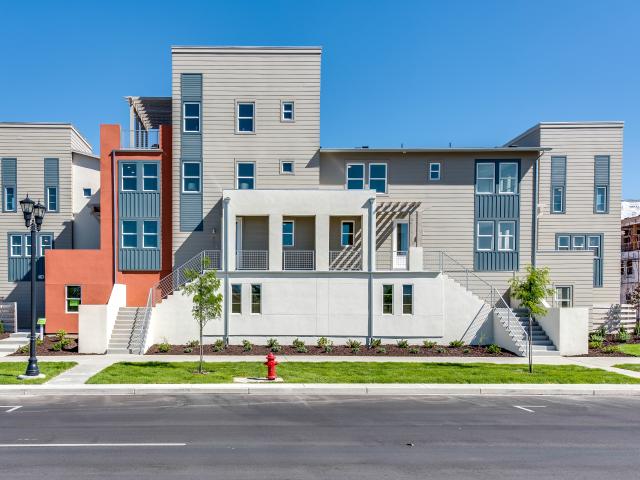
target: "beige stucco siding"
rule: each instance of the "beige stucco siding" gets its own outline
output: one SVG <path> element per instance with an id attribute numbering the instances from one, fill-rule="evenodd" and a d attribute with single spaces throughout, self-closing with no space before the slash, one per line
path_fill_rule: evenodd
<path id="1" fill-rule="evenodd" d="M 283 222 L 288 220 L 294 222 L 294 245 L 290 247 L 282 247 L 286 250 L 296 250 L 311 251 L 315 249 L 315 217 L 307 216 L 283 216 Z"/>

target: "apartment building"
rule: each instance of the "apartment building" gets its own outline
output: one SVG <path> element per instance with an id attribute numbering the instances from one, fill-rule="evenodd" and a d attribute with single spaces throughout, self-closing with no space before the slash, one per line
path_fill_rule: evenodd
<path id="1" fill-rule="evenodd" d="M 531 264 L 550 266 L 555 295 L 548 300 L 552 307 L 584 307 L 619 304 L 619 229 L 623 126 L 622 122 L 541 123 L 502 146 L 469 148 L 326 148 L 320 147 L 320 104 L 321 48 L 173 47 L 172 98 L 129 97 L 132 121 L 124 145 L 119 126 L 101 127 L 101 253 L 91 258 L 91 278 L 73 268 L 81 254 L 53 252 L 65 273 L 47 280 L 47 317 L 52 323 L 80 333 L 80 347 L 86 351 L 140 351 L 159 339 L 181 344 L 195 337 L 196 325 L 190 315 L 191 302 L 180 293 L 187 269 L 215 268 L 224 281 L 225 304 L 223 318 L 206 326 L 209 340 L 221 337 L 228 341 L 329 337 L 341 342 L 349 338 L 430 338 L 444 343 L 457 338 L 470 343 L 497 343 L 523 354 L 526 335 L 514 314 L 508 294 L 508 281 Z M 83 291 L 78 312 L 65 312 L 64 286 L 72 283 Z M 553 342 L 544 338 L 538 350 L 555 351 Z"/>
<path id="2" fill-rule="evenodd" d="M 631 298 L 632 293 L 640 283 L 640 216 L 634 216 L 622 220 L 621 251 L 621 262 L 620 267 L 621 281 L 620 304 L 629 303 Z"/>

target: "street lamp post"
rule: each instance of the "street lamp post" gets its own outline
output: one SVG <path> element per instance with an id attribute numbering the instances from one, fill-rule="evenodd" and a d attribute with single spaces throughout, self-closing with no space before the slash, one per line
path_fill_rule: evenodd
<path id="1" fill-rule="evenodd" d="M 27 196 L 24 200 L 20 201 L 20 205 L 22 210 L 25 222 L 25 226 L 30 230 L 31 248 L 30 256 L 31 274 L 31 323 L 30 346 L 30 355 L 28 365 L 25 374 L 18 377 L 24 379 L 44 378 L 44 375 L 40 373 L 37 361 L 36 352 L 36 323 L 37 319 L 36 302 L 36 255 L 38 246 L 37 239 L 44 217 L 47 208 L 39 202 L 37 204 Z"/>

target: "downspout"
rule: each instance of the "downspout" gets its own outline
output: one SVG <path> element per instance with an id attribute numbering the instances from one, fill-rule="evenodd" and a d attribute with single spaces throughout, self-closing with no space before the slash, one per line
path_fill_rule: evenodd
<path id="1" fill-rule="evenodd" d="M 117 259 L 117 251 L 118 231 L 117 224 L 119 220 L 116 209 L 117 207 L 117 197 L 116 199 L 118 182 L 117 178 L 116 161 L 116 157 L 115 150 L 112 150 L 111 154 L 112 158 L 112 169 L 111 173 L 112 185 L 112 225 L 113 247 L 113 264 L 112 283 L 116 285 Z"/>
<path id="2" fill-rule="evenodd" d="M 225 197 L 223 201 L 223 228 L 224 232 L 223 239 L 223 263 L 224 279 L 223 283 L 224 287 L 224 294 L 223 298 L 224 310 L 224 325 L 223 340 L 226 346 L 229 344 L 229 303 L 228 299 L 229 287 L 228 283 L 229 269 L 228 244 L 228 230 L 229 226 L 228 215 L 228 205 L 230 201 L 230 197 Z"/>
<path id="3" fill-rule="evenodd" d="M 533 169 L 533 194 L 532 217 L 532 228 L 531 251 L 531 264 L 534 268 L 536 265 L 536 254 L 538 242 L 537 235 L 538 237 L 538 207 L 539 201 L 538 197 L 539 177 L 538 173 L 539 169 L 539 161 L 543 154 L 544 153 L 540 153 L 534 162 Z"/>
<path id="4" fill-rule="evenodd" d="M 373 213 L 374 215 L 373 207 L 375 202 L 375 198 L 370 198 L 368 204 L 368 282 L 368 328 L 366 344 L 369 348 L 372 342 L 373 332 L 373 256 L 375 252 L 375 240 L 373 232 Z"/>

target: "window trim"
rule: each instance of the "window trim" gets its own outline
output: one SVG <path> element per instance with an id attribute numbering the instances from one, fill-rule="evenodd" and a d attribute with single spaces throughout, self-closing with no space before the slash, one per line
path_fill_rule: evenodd
<path id="1" fill-rule="evenodd" d="M 126 161 L 121 163 L 121 167 L 120 168 L 121 172 L 121 176 L 120 183 L 121 192 L 134 192 L 138 190 L 138 163 L 134 161 Z M 124 189 L 124 183 L 125 179 L 134 179 L 136 184 L 136 188 L 132 189 Z M 125 165 L 133 165 L 135 168 L 135 175 L 131 176 L 132 175 L 125 175 Z"/>
<path id="2" fill-rule="evenodd" d="M 256 190 L 257 184 L 256 178 L 257 176 L 256 174 L 257 166 L 255 161 L 237 161 L 235 165 L 235 175 L 236 179 L 235 184 L 236 190 L 241 190 L 239 184 L 240 186 L 240 179 L 247 179 L 251 178 L 253 181 L 253 189 L 245 189 L 248 190 Z M 239 176 L 239 169 L 240 165 L 244 165 L 247 164 L 251 164 L 253 167 L 253 177 L 245 176 Z"/>
<path id="3" fill-rule="evenodd" d="M 250 315 L 262 315 L 262 283 L 251 283 L 250 286 Z M 258 296 L 258 302 L 257 304 L 259 308 L 259 312 L 254 312 L 254 305 L 257 305 L 254 301 L 254 292 L 253 290 L 255 286 L 259 287 Z"/>
<path id="4" fill-rule="evenodd" d="M 25 236 L 22 234 L 10 234 L 9 237 L 10 237 L 9 242 L 9 249 L 10 257 L 13 258 L 22 258 L 24 255 L 24 250 L 25 252 L 23 237 Z M 13 251 L 13 247 L 19 245 L 14 245 L 14 241 L 13 243 L 14 238 L 19 238 L 20 240 L 20 245 L 19 243 L 20 250 L 20 254 L 18 255 L 14 255 Z"/>
<path id="5" fill-rule="evenodd" d="M 83 187 L 83 197 L 86 198 L 91 198 L 93 195 L 93 189 L 90 187 Z M 89 191 L 89 195 L 87 195 L 87 191 Z"/>
<path id="6" fill-rule="evenodd" d="M 551 188 L 552 193 L 551 198 L 551 214 L 565 214 L 565 186 L 561 185 L 552 185 Z M 556 189 L 560 189 L 561 193 L 560 192 L 561 205 L 559 210 L 556 210 L 555 205 L 555 195 Z"/>
<path id="7" fill-rule="evenodd" d="M 292 160 L 280 160 L 280 174 L 283 175 L 295 175 L 295 162 Z M 285 172 L 282 165 L 287 164 L 291 164 L 291 172 Z"/>
<path id="8" fill-rule="evenodd" d="M 516 195 L 520 192 L 518 190 L 519 184 L 519 166 L 518 162 L 512 161 L 497 161 L 498 169 L 498 194 L 503 195 Z M 515 165 L 516 170 L 515 175 L 514 191 L 512 192 L 506 191 L 502 191 L 502 167 L 506 165 Z"/>
<path id="9" fill-rule="evenodd" d="M 295 220 L 284 220 L 283 218 L 282 225 L 282 247 L 285 248 L 291 248 L 295 246 Z M 285 233 L 284 230 L 284 226 L 287 222 L 292 224 L 292 230 L 291 234 L 287 233 L 285 234 L 287 235 L 291 235 L 292 242 L 291 245 L 285 245 L 284 240 Z"/>
<path id="10" fill-rule="evenodd" d="M 196 161 L 183 161 L 181 167 L 181 194 L 200 194 L 202 191 L 202 162 Z M 199 187 L 197 191 L 191 190 L 185 190 L 185 178 L 198 178 L 199 182 Z M 192 175 L 186 176 L 185 173 L 185 164 L 197 164 L 199 171 L 199 175 L 196 177 Z"/>
<path id="11" fill-rule="evenodd" d="M 138 241 L 138 237 L 139 233 L 138 228 L 138 222 L 135 220 L 121 220 L 120 243 L 120 249 L 135 249 L 139 248 Z M 132 247 L 133 246 L 125 246 L 124 238 L 126 234 L 126 236 L 131 236 L 135 237 L 136 241 L 136 245 Z M 124 233 L 124 223 L 131 223 L 135 225 L 135 233 Z"/>
<path id="12" fill-rule="evenodd" d="M 348 162 L 345 167 L 345 183 L 344 185 L 346 190 L 364 190 L 366 187 L 366 172 L 365 163 L 359 162 Z M 349 166 L 362 166 L 362 179 L 361 177 L 362 185 L 362 189 L 349 189 Z M 360 178 L 354 178 L 351 180 L 360 180 Z"/>
<path id="13" fill-rule="evenodd" d="M 45 250 L 49 250 L 54 248 L 54 242 L 53 235 L 48 233 L 44 233 L 43 235 L 42 233 L 38 235 L 38 243 L 39 243 L 38 247 L 38 252 L 40 257 L 44 258 L 44 254 Z M 50 244 L 48 248 L 44 249 L 43 243 L 42 239 L 46 237 L 50 239 Z"/>
<path id="14" fill-rule="evenodd" d="M 402 284 L 402 315 L 414 315 L 414 284 Z M 405 312 L 405 306 L 407 305 L 405 302 L 405 298 L 407 295 L 405 292 L 405 287 L 410 287 L 411 290 L 409 295 L 410 297 L 410 303 L 408 304 L 410 308 L 410 312 Z"/>
<path id="15" fill-rule="evenodd" d="M 382 315 L 393 315 L 394 313 L 394 284 L 382 284 Z M 387 287 L 390 286 L 391 288 L 391 300 L 390 304 L 391 308 L 391 312 L 387 313 L 385 313 L 385 287 Z"/>
<path id="16" fill-rule="evenodd" d="M 478 220 L 476 226 L 476 251 L 481 252 L 487 252 L 495 250 L 495 222 L 491 220 Z M 480 235 L 480 223 L 492 224 L 492 231 L 491 235 Z M 487 249 L 483 249 L 479 248 L 479 242 L 480 238 L 491 238 L 491 248 Z"/>
<path id="17" fill-rule="evenodd" d="M 154 162 L 147 162 L 142 164 L 142 192 L 160 192 L 160 179 L 159 164 Z M 145 179 L 156 179 L 156 189 L 145 189 Z M 154 166 L 156 170 L 156 174 L 152 176 L 148 175 L 145 175 L 145 167 L 149 165 Z"/>
<path id="18" fill-rule="evenodd" d="M 372 167 L 377 166 L 384 166 L 385 173 L 384 180 L 384 185 L 385 187 L 383 192 L 378 192 L 376 189 L 376 195 L 388 195 L 388 166 L 386 162 L 372 162 L 368 164 L 368 185 L 369 189 L 373 189 L 371 187 L 372 173 L 371 175 Z M 377 181 L 382 180 L 382 177 L 375 177 L 372 179 Z"/>
<path id="19" fill-rule="evenodd" d="M 242 135 L 252 135 L 256 133 L 256 104 L 255 100 L 236 100 L 235 117 L 235 133 Z M 251 117 L 240 117 L 240 105 L 246 105 L 250 103 L 253 107 L 253 113 Z M 240 131 L 240 119 L 245 120 L 250 118 L 252 121 L 252 130 L 248 131 Z"/>
<path id="20" fill-rule="evenodd" d="M 571 248 L 572 251 L 586 251 L 586 236 L 584 235 L 572 235 Z M 583 242 L 582 248 L 576 248 L 576 239 L 579 239 L 577 238 L 582 238 Z"/>
<path id="21" fill-rule="evenodd" d="M 515 252 L 516 248 L 515 221 L 511 220 L 498 220 L 497 239 L 497 250 L 503 252 Z M 513 228 L 511 235 L 502 235 L 500 226 L 504 224 L 512 224 Z M 501 248 L 501 238 L 512 238 L 512 243 L 513 247 L 509 249 L 505 249 Z"/>
<path id="22" fill-rule="evenodd" d="M 182 133 L 191 134 L 197 134 L 201 132 L 201 127 L 202 107 L 200 101 L 183 101 L 182 118 Z M 198 119 L 198 130 L 186 130 L 186 119 Z M 186 105 L 198 105 L 198 116 L 187 116 L 186 111 Z"/>
<path id="23" fill-rule="evenodd" d="M 594 214 L 607 214 L 609 209 L 608 208 L 609 201 L 608 200 L 609 193 L 609 189 L 607 185 L 596 185 L 594 192 L 595 197 L 594 200 Z M 604 189 L 604 201 L 603 208 L 601 211 L 598 207 L 598 189 Z"/>
<path id="24" fill-rule="evenodd" d="M 351 247 L 355 245 L 355 221 L 353 220 L 342 220 L 340 226 L 340 244 L 342 248 L 346 248 Z M 349 244 L 344 244 L 343 239 L 343 235 L 345 235 L 344 231 L 343 230 L 344 224 L 349 224 L 349 222 L 352 226 L 352 230 L 350 234 L 346 234 L 351 236 L 351 243 Z"/>
<path id="25" fill-rule="evenodd" d="M 78 314 L 79 312 L 79 307 L 82 303 L 82 285 L 71 284 L 69 285 L 65 285 L 65 313 L 70 314 Z M 76 287 L 80 289 L 80 294 L 79 298 L 73 297 L 69 297 L 68 289 L 71 287 Z M 69 300 L 79 300 L 78 311 L 69 311 Z"/>
<path id="26" fill-rule="evenodd" d="M 230 313 L 233 314 L 242 314 L 242 284 L 231 284 L 231 309 Z M 239 302 L 234 302 L 234 287 L 238 287 Z M 239 311 L 235 312 L 234 311 L 234 305 L 236 305 L 239 307 Z"/>
<path id="27" fill-rule="evenodd" d="M 556 238 L 556 251 L 571 251 L 572 247 L 571 236 L 569 235 L 558 235 Z M 560 245 L 560 238 L 566 238 L 567 240 L 567 244 L 566 248 L 561 248 Z"/>
<path id="28" fill-rule="evenodd" d="M 57 186 L 50 185 L 46 187 L 46 212 L 59 212 L 59 190 Z M 51 202 L 51 192 L 55 191 L 55 208 L 50 208 Z"/>
<path id="29" fill-rule="evenodd" d="M 429 165 L 429 181 L 440 181 L 441 179 L 441 163 L 439 162 L 430 162 Z M 435 179 L 433 175 L 434 171 L 437 175 Z M 437 167 L 435 172 L 433 167 Z"/>
<path id="30" fill-rule="evenodd" d="M 280 118 L 282 123 L 295 123 L 295 101 L 291 100 L 282 100 L 281 103 L 281 116 Z M 284 109 L 286 104 L 291 104 L 291 112 L 292 118 L 290 119 L 285 119 L 284 115 L 285 111 Z"/>
<path id="31" fill-rule="evenodd" d="M 158 250 L 160 247 L 160 231 L 159 224 L 158 220 L 152 219 L 148 219 L 146 220 L 142 220 L 142 248 L 148 250 Z M 146 237 L 150 237 L 151 235 L 156 237 L 156 247 L 146 247 L 145 242 Z M 152 222 L 156 224 L 156 233 L 145 233 L 145 225 Z"/>
<path id="32" fill-rule="evenodd" d="M 556 307 L 561 308 L 573 308 L 573 285 L 554 285 L 554 302 Z M 567 288 L 569 292 L 569 296 L 568 300 L 569 304 L 568 306 L 561 306 L 560 303 L 566 301 L 566 300 L 558 298 L 558 290 Z"/>
<path id="33" fill-rule="evenodd" d="M 496 193 L 496 162 L 492 161 L 476 161 L 475 180 L 475 195 L 492 195 Z M 492 177 L 486 177 L 482 177 L 483 180 L 487 180 L 491 178 L 491 191 L 487 192 L 480 192 L 478 189 L 479 181 L 481 178 L 479 175 L 479 167 L 482 165 L 491 165 L 493 168 L 493 172 Z"/>
<path id="34" fill-rule="evenodd" d="M 8 185 L 4 185 L 3 192 L 3 202 L 4 212 L 16 212 L 17 210 L 16 193 L 16 186 L 12 184 Z M 12 189 L 13 191 L 13 208 L 9 208 L 7 201 L 8 199 L 8 189 Z"/>

